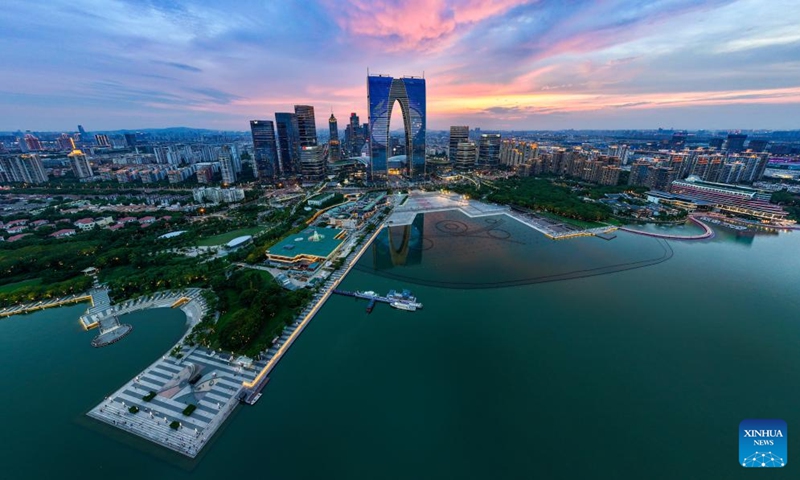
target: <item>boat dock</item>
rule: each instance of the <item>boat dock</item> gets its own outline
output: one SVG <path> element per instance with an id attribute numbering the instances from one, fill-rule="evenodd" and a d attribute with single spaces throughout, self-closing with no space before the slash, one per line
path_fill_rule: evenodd
<path id="1" fill-rule="evenodd" d="M 402 294 L 397 293 L 393 290 L 385 296 L 383 296 L 371 291 L 348 291 L 335 289 L 331 292 L 334 294 L 360 299 L 369 300 L 365 312 L 371 313 L 376 303 L 385 303 L 395 308 L 411 311 L 415 311 L 418 308 L 422 308 L 422 304 L 417 302 L 415 297 L 410 296 L 410 292 L 404 290 Z"/>

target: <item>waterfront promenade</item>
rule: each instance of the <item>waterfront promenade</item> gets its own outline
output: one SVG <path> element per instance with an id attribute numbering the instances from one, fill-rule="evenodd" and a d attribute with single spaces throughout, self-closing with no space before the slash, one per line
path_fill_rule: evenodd
<path id="1" fill-rule="evenodd" d="M 238 404 L 243 381 L 252 380 L 256 375 L 257 364 L 243 365 L 230 355 L 199 347 L 181 346 L 179 354 L 163 356 L 86 414 L 91 417 L 190 457 L 195 457 L 208 442 Z M 196 408 L 188 416 L 183 413 L 190 404 Z M 177 429 L 171 426 L 172 422 L 178 422 Z M 138 409 L 136 413 L 131 412 L 131 407 Z"/>
<path id="2" fill-rule="evenodd" d="M 238 404 L 243 382 L 252 380 L 267 361 L 251 362 L 247 359 L 236 359 L 230 354 L 184 344 L 185 338 L 206 313 L 207 307 L 199 289 L 164 292 L 127 301 L 94 315 L 98 322 L 107 318 L 149 308 L 179 307 L 186 315 L 189 328 L 170 353 L 164 355 L 88 412 L 88 416 L 190 457 L 195 457 Z M 190 405 L 194 405 L 194 411 L 187 415 L 182 412 Z M 131 413 L 131 407 L 139 410 Z M 178 422 L 173 429 L 172 422 Z"/>
<path id="3" fill-rule="evenodd" d="M 590 229 L 579 229 L 572 226 L 531 212 L 527 213 L 513 210 L 507 206 L 496 205 L 467 199 L 460 195 L 451 193 L 427 192 L 412 192 L 403 205 L 396 207 L 386 223 L 390 226 L 399 226 L 410 225 L 418 213 L 429 213 L 456 210 L 471 218 L 476 218 L 497 215 L 505 215 L 536 230 L 551 239 L 559 240 L 585 236 L 593 236 L 609 234 L 618 228 L 614 226 L 603 226 Z"/>
<path id="4" fill-rule="evenodd" d="M 59 298 L 34 302 L 2 308 L 0 308 L 0 317 L 7 317 L 12 315 L 29 313 L 49 308 L 61 307 L 61 306 L 89 301 L 90 303 L 93 299 L 89 293 L 79 293 Z"/>
<path id="5" fill-rule="evenodd" d="M 98 326 L 103 319 L 110 316 L 119 316 L 136 311 L 152 308 L 158 308 L 171 307 L 183 299 L 189 300 L 186 305 L 190 308 L 180 307 L 187 315 L 187 322 L 199 321 L 202 316 L 195 318 L 196 314 L 190 304 L 194 305 L 196 301 L 201 300 L 200 295 L 202 290 L 197 287 L 176 291 L 166 291 L 125 301 L 116 305 L 111 305 L 110 301 L 104 302 L 97 301 L 97 295 L 93 293 L 95 300 L 93 307 L 80 317 L 80 322 L 87 330 Z"/>
<path id="6" fill-rule="evenodd" d="M 713 229 L 697 218 L 693 216 L 689 216 L 689 220 L 701 227 L 704 231 L 702 234 L 692 235 L 660 234 L 662 233 L 647 232 L 626 227 L 620 227 L 619 230 L 634 234 L 664 239 L 679 240 L 684 240 L 688 241 L 693 240 L 700 240 L 712 238 L 714 235 Z"/>
<path id="7" fill-rule="evenodd" d="M 258 394 L 268 381 L 268 375 L 286 353 L 297 338 L 301 335 L 303 331 L 340 283 L 342 278 L 351 270 L 382 230 L 384 225 L 380 225 L 370 237 L 365 239 L 360 249 L 352 253 L 346 258 L 342 268 L 333 273 L 322 286 L 319 292 L 315 294 L 311 302 L 301 312 L 294 323 L 286 329 L 277 342 L 261 356 L 266 362 L 255 378 L 250 381 L 245 381 L 242 385 L 246 390 L 248 396 L 253 397 Z"/>

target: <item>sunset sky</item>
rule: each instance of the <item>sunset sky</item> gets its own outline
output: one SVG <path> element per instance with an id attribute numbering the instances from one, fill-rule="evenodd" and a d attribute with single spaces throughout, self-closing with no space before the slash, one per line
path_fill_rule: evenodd
<path id="1" fill-rule="evenodd" d="M 318 124 L 324 124 L 332 108 L 342 125 L 353 110 L 366 122 L 366 72 L 426 76 L 428 93 L 428 129 L 444 129 L 456 123 L 489 129 L 635 128 L 800 129 L 800 9 L 796 0 L 595 0 L 526 1 L 504 0 L 360 0 L 195 2 L 191 1 L 50 0 L 43 2 L 5 0 L 0 18 L 0 130 L 74 130 L 79 122 L 88 130 L 182 126 L 246 131 L 250 118 L 274 119 L 274 111 L 289 111 L 296 102 L 316 106 Z"/>

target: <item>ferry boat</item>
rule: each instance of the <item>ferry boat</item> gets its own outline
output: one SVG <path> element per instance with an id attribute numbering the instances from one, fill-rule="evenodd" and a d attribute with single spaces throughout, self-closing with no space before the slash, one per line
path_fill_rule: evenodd
<path id="1" fill-rule="evenodd" d="M 416 311 L 417 307 L 415 304 L 414 304 L 395 301 L 390 303 L 390 306 L 397 309 L 408 311 Z"/>
<path id="2" fill-rule="evenodd" d="M 418 302 L 416 297 L 408 290 L 403 289 L 399 294 L 396 290 L 390 290 L 386 297 L 389 300 L 392 307 L 409 311 L 414 311 L 422 307 L 422 304 Z"/>
<path id="3" fill-rule="evenodd" d="M 388 294 L 387 293 L 387 298 L 394 301 L 409 302 L 416 302 L 416 297 L 412 296 L 411 292 L 406 289 L 399 293 L 395 290 L 390 290 Z"/>

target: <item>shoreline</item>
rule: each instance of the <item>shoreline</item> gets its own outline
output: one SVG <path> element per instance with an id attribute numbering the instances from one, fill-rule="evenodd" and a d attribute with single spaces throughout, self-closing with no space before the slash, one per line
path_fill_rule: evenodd
<path id="1" fill-rule="evenodd" d="M 385 225 L 385 222 L 377 228 L 370 237 L 365 239 L 362 247 L 357 252 L 351 252 L 348 257 L 352 257 L 345 261 L 345 265 L 337 271 L 333 272 L 324 285 L 324 292 L 318 300 L 311 305 L 307 305 L 301 314 L 303 318 L 286 340 L 269 360 L 265 366 L 251 382 L 243 382 L 242 386 L 246 389 L 253 389 L 262 388 L 268 380 L 268 375 L 299 336 L 331 295 L 333 290 L 338 286 L 344 276 L 346 276 L 361 257 L 369 248 L 374 240 L 383 229 Z"/>
<path id="2" fill-rule="evenodd" d="M 412 224 L 417 214 L 432 213 L 455 210 L 471 218 L 478 218 L 497 215 L 504 215 L 533 229 L 553 240 L 561 240 L 586 236 L 596 236 L 606 234 L 610 234 L 619 228 L 611 225 L 585 229 L 564 228 L 564 231 L 558 231 L 556 227 L 562 224 L 552 220 L 540 218 L 531 218 L 535 213 L 526 214 L 515 211 L 509 206 L 488 204 L 479 200 L 463 199 L 457 194 L 444 194 L 436 192 L 425 192 L 423 193 L 409 194 L 404 205 L 396 207 L 385 224 L 389 226 L 404 226 Z"/>
<path id="3" fill-rule="evenodd" d="M 13 316 L 19 314 L 25 314 L 50 308 L 55 308 L 71 304 L 75 304 L 85 302 L 93 302 L 90 292 L 75 294 L 69 296 L 48 300 L 43 300 L 35 302 L 20 304 L 0 309 L 0 318 Z"/>

